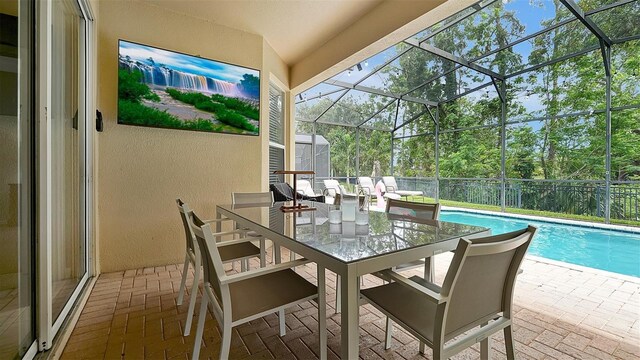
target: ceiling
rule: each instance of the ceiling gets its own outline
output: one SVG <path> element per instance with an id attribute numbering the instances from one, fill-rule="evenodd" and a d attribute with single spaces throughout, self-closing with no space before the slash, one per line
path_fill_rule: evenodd
<path id="1" fill-rule="evenodd" d="M 359 18 L 380 4 L 383 0 L 195 0 L 142 0 L 148 3 L 190 16 L 208 20 L 218 24 L 263 36 L 267 41 L 287 64 L 292 65 L 308 55 L 315 49 L 322 45 L 348 27 Z"/>

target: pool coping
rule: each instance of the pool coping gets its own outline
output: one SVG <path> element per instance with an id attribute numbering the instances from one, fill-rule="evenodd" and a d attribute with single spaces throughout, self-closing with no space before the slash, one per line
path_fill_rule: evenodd
<path id="1" fill-rule="evenodd" d="M 458 211 L 462 212 L 480 214 L 510 218 L 513 218 L 560 224 L 599 229 L 604 230 L 610 230 L 623 232 L 640 235 L 640 228 L 628 226 L 589 222 L 576 220 L 553 218 L 539 216 L 508 213 L 499 212 L 484 210 L 454 207 L 446 206 L 442 206 L 442 210 Z"/>
<path id="2" fill-rule="evenodd" d="M 600 269 L 593 268 L 557 260 L 550 259 L 535 255 L 527 254 L 526 253 L 525 258 L 530 260 L 556 266 L 563 267 L 582 272 L 594 274 L 629 282 L 640 285 L 640 277 L 634 277 L 636 276 L 622 274 Z"/>

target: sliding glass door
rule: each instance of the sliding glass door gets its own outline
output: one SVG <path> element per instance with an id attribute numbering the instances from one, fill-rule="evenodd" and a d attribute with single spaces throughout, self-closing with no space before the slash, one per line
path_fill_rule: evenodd
<path id="1" fill-rule="evenodd" d="M 78 0 L 57 0 L 38 3 L 40 16 L 39 23 L 40 41 L 39 88 L 39 117 L 47 120 L 39 124 L 38 141 L 40 150 L 38 154 L 39 182 L 39 233 L 40 239 L 38 259 L 40 276 L 38 300 L 38 341 L 40 350 L 50 349 L 53 339 L 71 310 L 88 278 L 88 232 L 87 179 L 91 130 L 87 125 L 87 56 L 88 23 L 86 13 Z"/>
<path id="2" fill-rule="evenodd" d="M 84 55 L 84 19 L 76 2 L 72 0 L 60 0 L 52 2 L 51 83 L 51 125 L 50 129 L 51 145 L 51 214 L 52 228 L 50 252 L 51 256 L 52 304 L 52 314 L 54 323 L 68 302 L 86 272 L 86 253 L 84 204 L 85 184 L 84 167 L 85 160 L 85 116 Z"/>
<path id="3" fill-rule="evenodd" d="M 0 2 L 0 359 L 15 359 L 26 355 L 33 356 L 35 335 L 34 277 L 34 202 L 32 177 L 34 173 L 33 150 L 34 123 L 33 118 L 33 74 L 32 65 L 34 60 L 33 41 L 34 22 L 33 3 L 27 1 L 10 0 Z"/>

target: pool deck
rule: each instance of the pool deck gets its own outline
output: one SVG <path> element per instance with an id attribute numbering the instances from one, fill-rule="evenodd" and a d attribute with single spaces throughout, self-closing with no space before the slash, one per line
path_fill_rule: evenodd
<path id="1" fill-rule="evenodd" d="M 640 278 L 629 277 L 534 257 L 526 256 L 516 287 L 514 315 L 516 359 L 640 359 Z M 193 335 L 182 337 L 188 303 L 176 306 L 182 265 L 171 265 L 103 274 L 98 278 L 62 355 L 62 359 L 189 358 L 193 345 Z M 231 354 L 232 359 L 314 359 L 318 355 L 317 310 L 314 303 L 305 303 L 287 311 L 287 336 L 278 337 L 276 315 L 270 315 L 234 329 Z M 360 353 L 362 359 L 415 359 L 430 358 L 430 350 L 425 357 L 418 354 L 418 342 L 405 332 L 395 329 L 392 349 L 384 350 L 384 317 L 369 304 L 360 308 Z M 329 359 L 339 358 L 340 316 L 333 313 L 335 301 L 335 277 L 328 271 L 327 281 Z M 221 336 L 210 314 L 207 320 L 201 356 L 217 358 Z M 436 255 L 436 280 L 441 283 L 451 258 L 451 253 Z M 493 359 L 505 359 L 502 333 L 492 336 Z M 315 266 L 311 264 L 296 268 L 298 273 L 315 283 Z M 457 355 L 454 359 L 479 359 L 478 345 Z M 381 280 L 366 275 L 364 287 L 380 285 Z"/>

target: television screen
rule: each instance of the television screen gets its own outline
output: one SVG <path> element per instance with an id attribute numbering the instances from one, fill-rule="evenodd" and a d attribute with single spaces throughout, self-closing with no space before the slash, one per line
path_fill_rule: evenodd
<path id="1" fill-rule="evenodd" d="M 122 124 L 224 133 L 255 135 L 259 135 L 260 72 L 256 70 L 125 41 L 119 40 L 118 95 L 118 123 Z"/>

